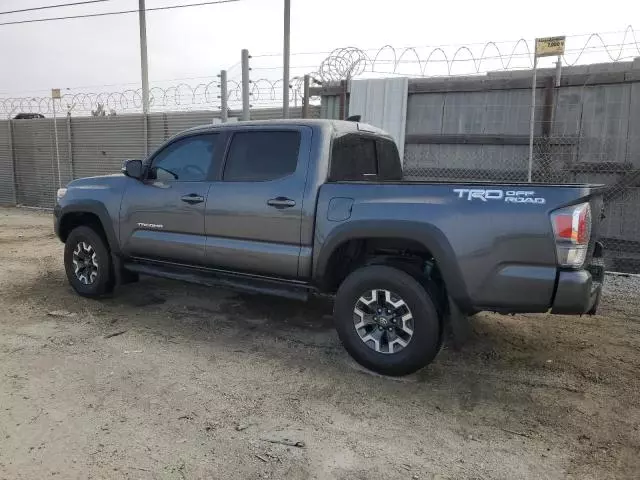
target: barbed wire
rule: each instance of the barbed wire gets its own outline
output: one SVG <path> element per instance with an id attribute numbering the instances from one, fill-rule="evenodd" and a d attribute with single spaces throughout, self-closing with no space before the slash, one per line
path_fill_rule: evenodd
<path id="1" fill-rule="evenodd" d="M 577 64 L 580 58 L 589 46 L 592 40 L 596 40 L 599 41 L 602 47 L 608 56 L 610 61 L 616 62 L 622 60 L 622 53 L 624 48 L 627 44 L 627 36 L 629 35 L 633 38 L 633 42 L 628 45 L 634 47 L 638 55 L 640 55 L 640 44 L 637 39 L 635 31 L 631 25 L 628 25 L 624 32 L 622 42 L 618 44 L 607 46 L 600 33 L 593 33 L 589 35 L 585 43 L 573 63 L 568 62 L 566 58 L 566 53 L 563 57 L 563 63 L 564 63 L 570 66 Z M 613 55 L 609 49 L 610 46 L 618 46 L 620 47 L 616 56 Z"/>
<path id="2" fill-rule="evenodd" d="M 447 52 L 445 46 L 431 47 L 423 52 L 424 47 L 402 47 L 398 48 L 388 44 L 376 49 L 361 49 L 357 47 L 345 47 L 334 49 L 322 61 L 318 70 L 312 73 L 323 81 L 332 81 L 347 80 L 366 73 L 401 74 L 429 76 L 428 67 L 434 64 L 440 67 L 445 64 L 444 74 L 450 76 L 454 74 L 478 74 L 488 71 L 482 67 L 490 63 L 490 68 L 496 70 L 508 70 L 514 68 L 531 68 L 533 64 L 533 42 L 522 38 L 514 42 L 485 42 L 477 55 L 468 45 L 456 46 L 455 50 Z M 604 54 L 602 60 L 616 62 L 640 55 L 640 43 L 632 26 L 628 26 L 623 33 L 621 43 L 607 44 L 600 33 L 589 34 L 580 46 L 568 48 L 562 58 L 563 65 L 576 66 L 587 52 Z M 465 71 L 455 72 L 454 67 L 461 63 L 471 64 Z M 403 65 L 417 65 L 417 71 L 403 71 Z M 575 43 L 578 37 L 569 37 L 568 41 Z M 513 67 L 516 60 L 522 63 L 517 67 Z M 390 68 L 380 69 L 381 64 Z"/>
<path id="3" fill-rule="evenodd" d="M 363 49 L 356 47 L 344 47 L 333 50 L 321 60 L 317 69 L 311 73 L 312 77 L 323 82 L 334 82 L 371 74 L 423 76 L 480 74 L 489 71 L 531 68 L 533 63 L 533 47 L 531 41 L 522 38 L 514 42 L 488 42 L 481 44 L 427 47 L 412 46 L 399 48 L 389 45 L 371 49 Z M 567 48 L 561 62 L 569 67 L 588 60 L 594 61 L 595 56 L 605 61 L 618 62 L 640 54 L 640 43 L 632 26 L 628 26 L 624 31 L 604 34 L 597 33 L 567 38 Z M 187 110 L 201 107 L 217 109 L 221 107 L 219 79 L 192 84 L 184 81 L 207 77 L 192 77 L 174 85 L 150 88 L 150 111 Z M 88 115 L 100 105 L 105 112 L 142 111 L 142 89 L 128 88 L 122 91 L 93 93 L 87 92 L 65 93 L 56 104 L 56 108 L 72 115 Z M 54 101 L 48 96 L 25 96 L 0 99 L 0 118 L 6 118 L 18 113 L 52 114 Z M 282 80 L 265 77 L 252 81 L 250 85 L 251 103 L 280 106 L 282 98 Z M 240 106 L 242 100 L 242 81 L 231 79 L 227 87 L 229 108 Z M 295 76 L 290 81 L 290 98 L 293 103 L 303 98 L 303 76 Z M 615 43 L 604 41 L 614 34 L 623 36 L 621 40 Z M 280 67 L 256 67 L 256 70 L 276 70 Z"/>
<path id="4" fill-rule="evenodd" d="M 56 102 L 56 109 L 60 114 L 89 115 L 101 105 L 106 113 L 115 113 L 137 111 L 142 111 L 142 89 L 127 89 L 123 91 L 91 93 L 93 92 L 65 93 Z M 179 109 L 190 109 L 200 106 L 219 109 L 221 104 L 219 80 L 209 82 L 190 85 L 184 82 L 166 87 L 152 87 L 149 91 L 149 104 L 152 111 L 163 111 L 174 108 Z M 53 114 L 53 101 L 51 97 L 29 97 L 0 98 L 0 118 L 6 118 L 18 113 Z M 275 80 L 261 78 L 250 82 L 251 101 L 264 104 L 272 103 L 277 107 L 282 98 L 282 79 Z M 228 80 L 227 97 L 229 108 L 238 106 L 242 101 L 242 85 L 240 81 Z M 302 97 L 302 77 L 296 77 L 290 82 L 293 99 Z"/>

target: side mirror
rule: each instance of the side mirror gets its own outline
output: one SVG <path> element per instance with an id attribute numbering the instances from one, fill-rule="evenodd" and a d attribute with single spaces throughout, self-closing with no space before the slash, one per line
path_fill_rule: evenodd
<path id="1" fill-rule="evenodd" d="M 143 170 L 143 165 L 141 160 L 134 159 L 130 160 L 126 160 L 123 164 L 122 171 L 126 176 L 139 180 L 142 180 Z"/>

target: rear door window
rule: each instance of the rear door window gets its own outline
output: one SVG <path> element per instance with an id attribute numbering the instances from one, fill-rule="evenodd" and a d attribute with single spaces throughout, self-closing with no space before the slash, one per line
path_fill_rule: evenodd
<path id="1" fill-rule="evenodd" d="M 228 153 L 224 171 L 223 180 L 228 181 L 238 181 L 253 182 L 274 180 L 286 177 L 294 173 L 297 166 L 300 143 L 300 133 L 296 131 L 253 131 L 234 133 Z"/>

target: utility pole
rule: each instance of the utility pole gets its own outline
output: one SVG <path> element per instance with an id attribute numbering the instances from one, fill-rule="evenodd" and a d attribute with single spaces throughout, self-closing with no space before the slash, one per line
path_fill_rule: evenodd
<path id="1" fill-rule="evenodd" d="M 142 100 L 143 112 L 145 115 L 149 113 L 149 92 L 148 69 L 147 44 L 146 27 L 146 17 L 145 0 L 139 0 L 139 20 L 140 42 L 141 75 L 142 77 Z"/>
<path id="2" fill-rule="evenodd" d="M 283 60 L 283 118 L 289 118 L 289 99 L 290 67 L 290 0 L 284 0 L 284 37 Z"/>

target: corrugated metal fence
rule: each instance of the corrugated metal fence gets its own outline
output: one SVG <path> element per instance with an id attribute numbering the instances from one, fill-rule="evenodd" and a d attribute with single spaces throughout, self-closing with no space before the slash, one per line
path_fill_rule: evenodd
<path id="1" fill-rule="evenodd" d="M 53 118 L 39 119 L 0 121 L 0 204 L 29 206 L 49 208 L 53 207 L 57 188 L 73 179 L 119 172 L 124 158 L 144 158 L 147 152 L 151 152 L 169 138 L 187 128 L 210 123 L 220 112 L 204 111 L 175 112 L 153 113 L 146 116 L 138 114 L 92 117 L 63 117 L 57 119 L 57 153 L 56 148 L 56 137 Z M 250 117 L 255 120 L 282 118 L 282 109 L 253 109 Z M 301 108 L 290 108 L 290 117 L 301 118 Z M 310 116 L 319 116 L 319 107 L 310 108 Z M 239 112 L 230 111 L 229 117 L 240 116 Z M 145 119 L 147 131 L 147 145 L 145 145 Z"/>
<path id="2" fill-rule="evenodd" d="M 9 122 L 0 122 L 0 205 L 10 205 L 16 203 L 16 195 L 14 181 L 14 166 L 12 158 L 12 147 L 11 143 L 12 133 L 10 129 L 13 125 Z"/>

